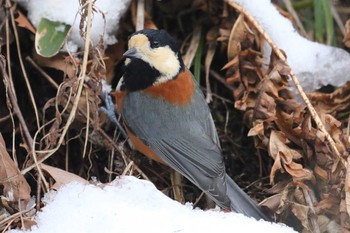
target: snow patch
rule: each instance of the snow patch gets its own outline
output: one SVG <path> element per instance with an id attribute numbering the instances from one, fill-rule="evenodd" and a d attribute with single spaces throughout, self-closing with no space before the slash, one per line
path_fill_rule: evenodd
<path id="1" fill-rule="evenodd" d="M 191 204 L 183 205 L 169 198 L 161 192 L 150 182 L 130 176 L 117 179 L 103 188 L 92 185 L 86 185 L 78 183 L 71 183 L 63 187 L 56 192 L 51 192 L 44 197 L 47 204 L 35 218 L 37 225 L 32 228 L 31 233 L 74 233 L 78 232 L 89 233 L 101 232 L 106 233 L 116 232 L 121 233 L 147 232 L 156 233 L 171 233 L 175 232 L 188 233 L 193 233 L 198 232 L 202 233 L 227 232 L 292 233 L 296 232 L 285 225 L 256 220 L 237 213 L 226 213 L 219 211 L 205 211 L 198 209 L 193 209 Z M 16 230 L 11 230 L 6 233 L 23 233 L 26 231 Z"/>
<path id="2" fill-rule="evenodd" d="M 28 17 L 36 28 L 39 24 L 40 20 L 44 17 L 52 21 L 56 21 L 65 23 L 69 25 L 73 25 L 68 41 L 68 48 L 73 52 L 77 51 L 78 48 L 84 47 L 84 41 L 80 36 L 79 29 L 79 25 L 81 17 L 78 13 L 80 7 L 79 5 L 79 1 L 75 0 L 31 0 L 25 2 L 21 1 L 17 1 L 28 10 Z M 96 10 L 93 14 L 93 22 L 91 30 L 91 41 L 95 46 L 99 41 L 102 35 L 107 46 L 108 45 L 116 43 L 117 41 L 115 34 L 118 29 L 119 21 L 128 8 L 131 1 L 129 0 L 96 0 L 95 7 Z M 101 12 L 105 15 L 105 21 L 101 13 Z"/>

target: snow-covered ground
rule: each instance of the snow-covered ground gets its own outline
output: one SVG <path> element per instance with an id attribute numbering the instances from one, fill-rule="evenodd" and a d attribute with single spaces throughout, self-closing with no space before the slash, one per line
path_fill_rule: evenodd
<path id="1" fill-rule="evenodd" d="M 154 233 L 211 233 L 215 232 L 274 233 L 291 233 L 295 231 L 285 225 L 260 221 L 235 213 L 226 213 L 219 211 L 205 211 L 198 209 L 193 209 L 190 204 L 183 205 L 169 198 L 161 192 L 150 182 L 129 176 L 117 179 L 109 185 L 102 187 L 98 187 L 94 185 L 86 185 L 79 183 L 71 183 L 62 187 L 56 192 L 51 192 L 45 196 L 45 200 L 47 204 L 42 211 L 38 213 L 35 219 L 37 226 L 33 227 L 31 233 L 94 233 L 98 232 L 105 233 L 133 233 L 137 232 Z M 6 233 L 24 233 L 20 230 L 11 230 Z"/>

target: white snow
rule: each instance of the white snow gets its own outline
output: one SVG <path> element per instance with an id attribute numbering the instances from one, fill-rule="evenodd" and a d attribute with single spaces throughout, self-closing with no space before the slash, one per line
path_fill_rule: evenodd
<path id="1" fill-rule="evenodd" d="M 49 193 L 45 197 L 47 204 L 37 215 L 35 219 L 37 226 L 33 227 L 31 233 L 94 233 L 98 232 L 109 233 L 115 232 L 122 233 L 147 232 L 154 233 L 169 233 L 173 232 L 190 233 L 237 232 L 282 233 L 294 233 L 295 231 L 285 225 L 256 220 L 236 213 L 226 213 L 218 211 L 205 211 L 198 209 L 193 209 L 191 204 L 183 205 L 169 198 L 161 192 L 150 182 L 129 176 L 117 179 L 109 185 L 102 188 L 94 185 L 86 185 L 74 182 L 64 186 L 56 192 Z M 11 230 L 6 233 L 21 233 L 26 232 L 19 230 Z"/>
<path id="2" fill-rule="evenodd" d="M 311 91 L 319 88 L 324 85 L 330 84 L 336 86 L 340 86 L 350 79 L 350 55 L 345 50 L 310 41 L 299 35 L 289 20 L 280 15 L 276 8 L 271 4 L 270 0 L 230 0 L 242 6 L 244 8 L 258 21 L 267 33 L 278 46 L 280 48 L 284 50 L 287 55 L 287 60 L 298 79 L 301 83 L 305 91 Z"/>
<path id="3" fill-rule="evenodd" d="M 74 25 L 69 38 L 67 47 L 71 52 L 75 52 L 79 47 L 83 47 L 84 43 L 79 32 L 80 14 L 78 14 L 79 8 L 79 0 L 31 0 L 29 1 L 19 1 L 20 4 L 24 5 L 28 12 L 28 17 L 36 28 L 37 27 L 42 17 L 44 17 L 52 21 L 58 21 L 70 25 Z M 127 9 L 131 1 L 132 0 L 97 0 L 95 4 L 95 10 L 93 17 L 93 22 L 91 30 L 91 39 L 93 44 L 96 45 L 99 41 L 101 36 L 104 35 L 104 42 L 108 45 L 116 43 L 115 33 L 118 29 L 119 21 Z M 102 16 L 101 11 L 105 17 L 105 22 Z"/>

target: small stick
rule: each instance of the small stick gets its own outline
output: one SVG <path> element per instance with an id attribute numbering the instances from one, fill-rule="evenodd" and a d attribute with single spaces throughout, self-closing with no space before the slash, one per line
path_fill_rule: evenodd
<path id="1" fill-rule="evenodd" d="M 320 227 L 317 220 L 317 217 L 313 202 L 312 201 L 311 197 L 309 193 L 309 191 L 304 188 L 302 188 L 302 189 L 304 196 L 306 202 L 310 209 L 310 214 L 308 216 L 309 219 L 313 228 L 312 231 L 313 232 L 318 233 L 322 232 L 320 230 Z"/>
<path id="2" fill-rule="evenodd" d="M 27 56 L 25 59 L 34 67 L 36 68 L 43 77 L 47 79 L 47 80 L 54 88 L 58 89 L 59 86 L 58 85 L 44 70 L 43 72 L 43 69 L 38 65 L 37 64 L 31 57 Z"/>
<path id="3" fill-rule="evenodd" d="M 0 119 L 0 123 L 1 123 L 5 122 L 11 118 L 11 114 L 8 114 L 8 115 L 1 118 Z"/>
<path id="4" fill-rule="evenodd" d="M 27 74 L 23 61 L 22 56 L 17 28 L 15 23 L 14 14 L 14 8 L 11 4 L 9 0 L 7 0 L 7 5 L 10 6 L 11 6 L 10 11 L 11 21 L 15 38 L 20 65 L 25 82 L 28 90 L 30 99 L 32 103 L 34 111 L 36 118 L 37 128 L 41 127 L 40 126 L 39 114 L 32 90 Z"/>
<path id="5" fill-rule="evenodd" d="M 144 13 L 145 9 L 145 0 L 138 0 L 137 2 L 137 6 L 136 23 L 136 31 L 142 30 L 144 27 L 144 20 L 145 16 L 144 18 L 145 12 Z"/>
<path id="6" fill-rule="evenodd" d="M 292 4 L 291 1 L 292 0 L 283 0 L 284 3 L 287 9 L 290 13 L 294 19 L 303 36 L 308 37 L 308 35 L 304 28 L 302 23 L 301 22 L 299 17 L 298 16 L 298 15 L 294 9 Z"/>
<path id="7" fill-rule="evenodd" d="M 234 91 L 235 90 L 232 86 L 228 84 L 226 80 L 218 73 L 215 71 L 211 69 L 210 68 L 209 74 L 210 72 L 210 75 L 216 79 L 221 83 L 227 88 L 231 91 Z M 204 69 L 204 66 L 201 67 Z"/>
<path id="8" fill-rule="evenodd" d="M 331 12 L 335 21 L 338 26 L 340 30 L 344 37 L 345 33 L 345 28 L 344 23 L 343 23 L 341 18 L 338 13 L 333 4 L 331 2 Z"/>

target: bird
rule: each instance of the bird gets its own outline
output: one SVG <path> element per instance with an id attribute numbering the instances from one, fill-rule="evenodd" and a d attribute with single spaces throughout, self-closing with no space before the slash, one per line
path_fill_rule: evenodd
<path id="1" fill-rule="evenodd" d="M 129 37 L 127 50 L 123 55 L 123 64 L 121 77 L 112 96 L 115 100 L 115 106 L 117 113 L 121 114 L 127 133 L 133 147 L 151 159 L 169 166 L 185 177 L 205 193 L 220 207 L 225 210 L 241 213 L 249 217 L 271 221 L 270 216 L 264 213 L 262 209 L 230 178 L 226 172 L 219 139 L 213 119 L 200 87 L 189 69 L 185 67 L 178 47 L 175 41 L 165 30 L 151 29 L 144 29 L 134 33 Z"/>

